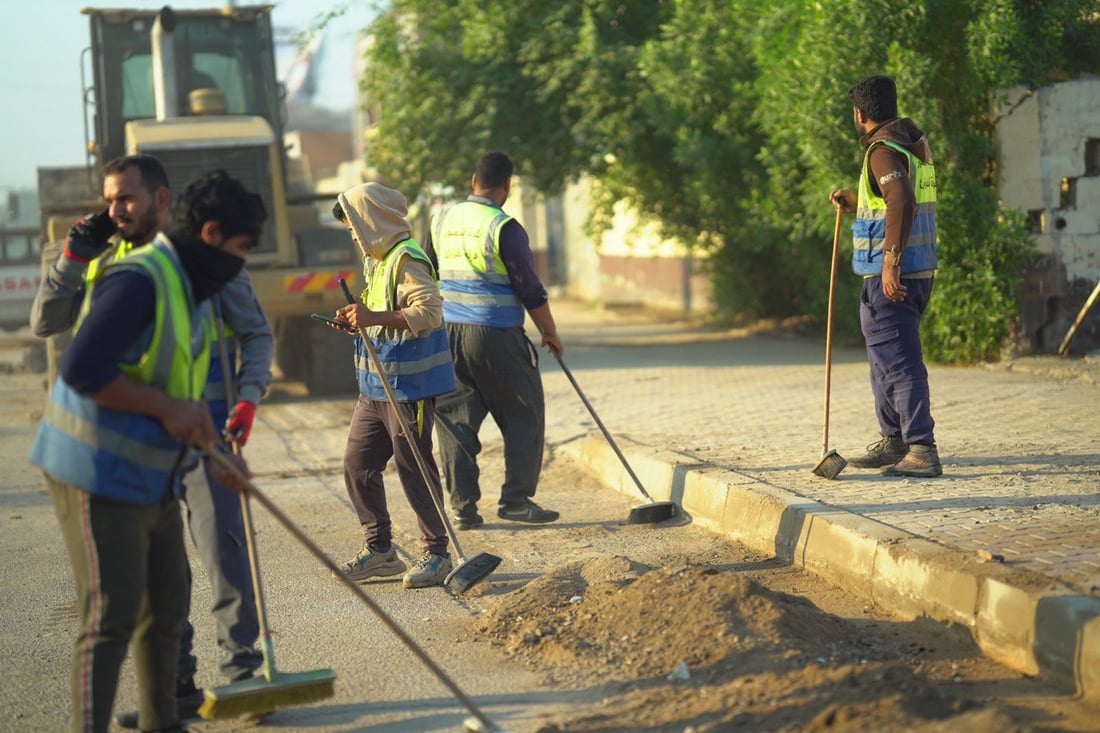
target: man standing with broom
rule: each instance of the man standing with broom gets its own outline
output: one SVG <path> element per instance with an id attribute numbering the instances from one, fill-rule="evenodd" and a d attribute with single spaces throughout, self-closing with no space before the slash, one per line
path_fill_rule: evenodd
<path id="1" fill-rule="evenodd" d="M 246 251 L 255 245 L 266 215 L 261 199 L 221 171 L 188 185 L 176 225 L 167 236 L 158 233 L 152 244 L 107 265 L 102 276 L 90 285 L 75 336 L 63 359 L 32 451 L 31 462 L 43 468 L 72 563 L 82 627 L 75 644 L 72 669 L 74 731 L 108 731 L 121 666 L 132 638 L 139 689 L 141 728 L 159 731 L 180 731 L 176 694 L 180 631 L 187 614 L 189 582 L 179 503 L 183 474 L 191 465 L 190 449 L 213 450 L 221 443 L 203 397 L 214 333 L 209 299 L 242 270 Z M 211 464 L 211 475 L 228 488 L 244 492 L 246 485 L 235 472 Z"/>
<path id="2" fill-rule="evenodd" d="M 432 456 L 432 431 L 435 415 L 435 397 L 453 391 L 455 384 L 449 346 L 442 322 L 443 304 L 434 270 L 420 246 L 411 237 L 405 196 L 398 191 L 373 182 L 357 186 L 340 195 L 332 213 L 347 227 L 366 257 L 364 264 L 366 285 L 360 301 L 339 309 L 337 319 L 369 337 L 385 373 L 380 375 L 360 337 L 356 340 L 355 367 L 360 393 L 352 418 L 344 460 L 345 485 L 364 533 L 364 544 L 355 557 L 344 565 L 344 572 L 355 581 L 404 573 L 403 584 L 407 589 L 442 585 L 452 569 L 446 528 L 430 492 L 442 493 L 438 469 Z M 409 503 L 417 516 L 423 544 L 421 559 L 407 572 L 392 543 L 392 530 L 382 473 L 391 456 L 396 462 L 397 472 Z M 395 402 L 392 406 L 381 379 L 389 379 Z M 404 434 L 401 423 L 411 426 L 412 435 Z M 423 474 L 417 460 L 417 450 L 425 465 Z M 395 413 L 402 410 L 403 421 Z"/>
<path id="3" fill-rule="evenodd" d="M 43 281 L 31 312 L 31 327 L 38 336 L 50 336 L 72 328 L 87 291 L 105 265 L 149 243 L 168 222 L 170 203 L 169 181 L 160 160 L 146 153 L 117 158 L 105 165 L 103 187 L 107 208 L 76 223 L 69 234 L 64 251 Z M 257 648 L 258 623 L 248 559 L 242 545 L 243 525 L 237 494 L 213 481 L 207 471 L 199 469 L 185 477 L 184 501 L 191 535 L 211 584 L 221 673 L 231 681 L 249 677 L 263 662 Z M 240 384 L 238 399 L 228 405 L 218 349 L 212 349 L 211 368 L 204 394 L 216 426 L 223 427 L 242 445 L 247 441 L 257 405 L 270 384 L 274 340 L 271 326 L 257 301 L 247 271 L 243 270 L 215 297 L 229 329 L 229 368 Z M 177 701 L 181 720 L 194 717 L 203 701 L 203 691 L 193 683 L 198 664 L 193 652 L 193 628 L 189 620 L 183 628 L 177 686 Z M 116 719 L 123 728 L 137 728 L 138 711 L 122 711 Z M 235 356 L 240 346 L 239 369 Z M 117 242 L 109 244 L 117 232 Z"/>
<path id="4" fill-rule="evenodd" d="M 832 191 L 829 198 L 838 211 L 855 214 L 853 269 L 864 278 L 860 300 L 860 318 L 868 355 L 875 406 L 882 438 L 868 447 L 867 453 L 848 462 L 857 468 L 881 468 L 886 476 L 933 477 L 943 474 L 933 433 L 927 370 L 924 364 L 919 331 L 921 319 L 930 299 L 937 265 L 936 180 L 929 145 L 923 132 L 909 118 L 898 118 L 895 81 L 885 76 L 870 76 L 856 83 L 847 93 L 853 107 L 853 120 L 865 153 L 857 195 L 843 188 Z"/>

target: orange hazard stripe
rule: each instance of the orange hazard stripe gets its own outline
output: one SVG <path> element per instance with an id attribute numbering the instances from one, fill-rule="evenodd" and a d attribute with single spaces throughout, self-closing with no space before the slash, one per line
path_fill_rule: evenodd
<path id="1" fill-rule="evenodd" d="M 284 290 L 289 293 L 316 292 L 339 289 L 339 278 L 350 279 L 353 271 L 326 272 L 321 273 L 309 272 L 289 275 L 284 278 Z"/>

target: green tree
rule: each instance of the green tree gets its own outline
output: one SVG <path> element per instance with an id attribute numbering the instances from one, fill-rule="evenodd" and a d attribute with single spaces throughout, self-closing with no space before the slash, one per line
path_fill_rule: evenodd
<path id="1" fill-rule="evenodd" d="M 486 148 L 506 149 L 518 162 L 522 175 L 548 193 L 585 173 L 597 180 L 594 225 L 607 224 L 616 202 L 624 201 L 658 221 L 666 233 L 706 251 L 720 311 L 745 317 L 824 313 L 834 216 L 827 191 L 854 183 L 862 160 L 845 91 L 856 79 L 871 73 L 890 73 L 898 83 L 901 112 L 917 121 L 931 141 L 939 179 L 940 272 L 926 326 L 926 352 L 935 359 L 970 361 L 996 356 L 1016 315 L 1016 287 L 1031 250 L 1020 215 L 1001 209 L 996 197 L 993 107 L 997 91 L 1017 84 L 1031 87 L 1100 67 L 1100 9 L 1096 0 L 926 0 L 901 6 L 885 0 L 780 0 L 765 4 L 741 0 L 393 0 L 392 11 L 375 22 L 365 88 L 381 114 L 368 139 L 371 162 L 403 190 L 417 191 L 430 182 L 447 182 L 464 191 L 473 162 Z M 840 280 L 841 327 L 854 337 L 858 331 L 854 303 L 859 281 L 848 274 Z"/>

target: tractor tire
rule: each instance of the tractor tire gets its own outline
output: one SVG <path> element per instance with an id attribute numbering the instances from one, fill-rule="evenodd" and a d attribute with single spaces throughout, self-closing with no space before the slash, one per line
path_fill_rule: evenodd
<path id="1" fill-rule="evenodd" d="M 307 369 L 311 330 L 317 326 L 312 326 L 308 317 L 293 316 L 278 319 L 275 325 L 275 358 L 277 366 L 284 379 L 291 381 L 302 380 Z"/>
<path id="2" fill-rule="evenodd" d="M 305 372 L 302 376 L 302 380 L 311 396 L 325 397 L 355 394 L 358 390 L 354 369 L 354 343 L 352 338 L 320 323 L 310 322 L 309 347 L 306 353 L 307 360 Z"/>

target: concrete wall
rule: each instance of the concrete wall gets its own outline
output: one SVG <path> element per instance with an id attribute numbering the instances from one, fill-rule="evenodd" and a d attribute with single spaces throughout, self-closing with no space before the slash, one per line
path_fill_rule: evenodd
<path id="1" fill-rule="evenodd" d="M 998 179 L 999 192 L 1004 203 L 1027 213 L 1041 257 L 1027 273 L 1021 292 L 1021 350 L 1027 353 L 1050 353 L 1056 351 L 1083 304 L 1100 278 L 1100 78 L 1088 77 L 1047 86 L 1032 92 L 1020 87 L 1006 91 L 996 132 L 999 156 Z M 1083 353 L 1100 347 L 1100 309 L 1096 309 L 1078 328 L 1070 352 Z"/>
<path id="2" fill-rule="evenodd" d="M 712 307 L 709 279 L 701 274 L 697 256 L 681 243 L 662 237 L 655 223 L 624 205 L 618 205 L 610 229 L 595 239 L 584 231 L 591 209 L 591 182 L 583 177 L 579 182 L 569 185 L 561 198 L 559 256 L 564 258 L 564 280 L 571 295 L 610 306 L 637 305 L 680 311 L 705 312 Z"/>

